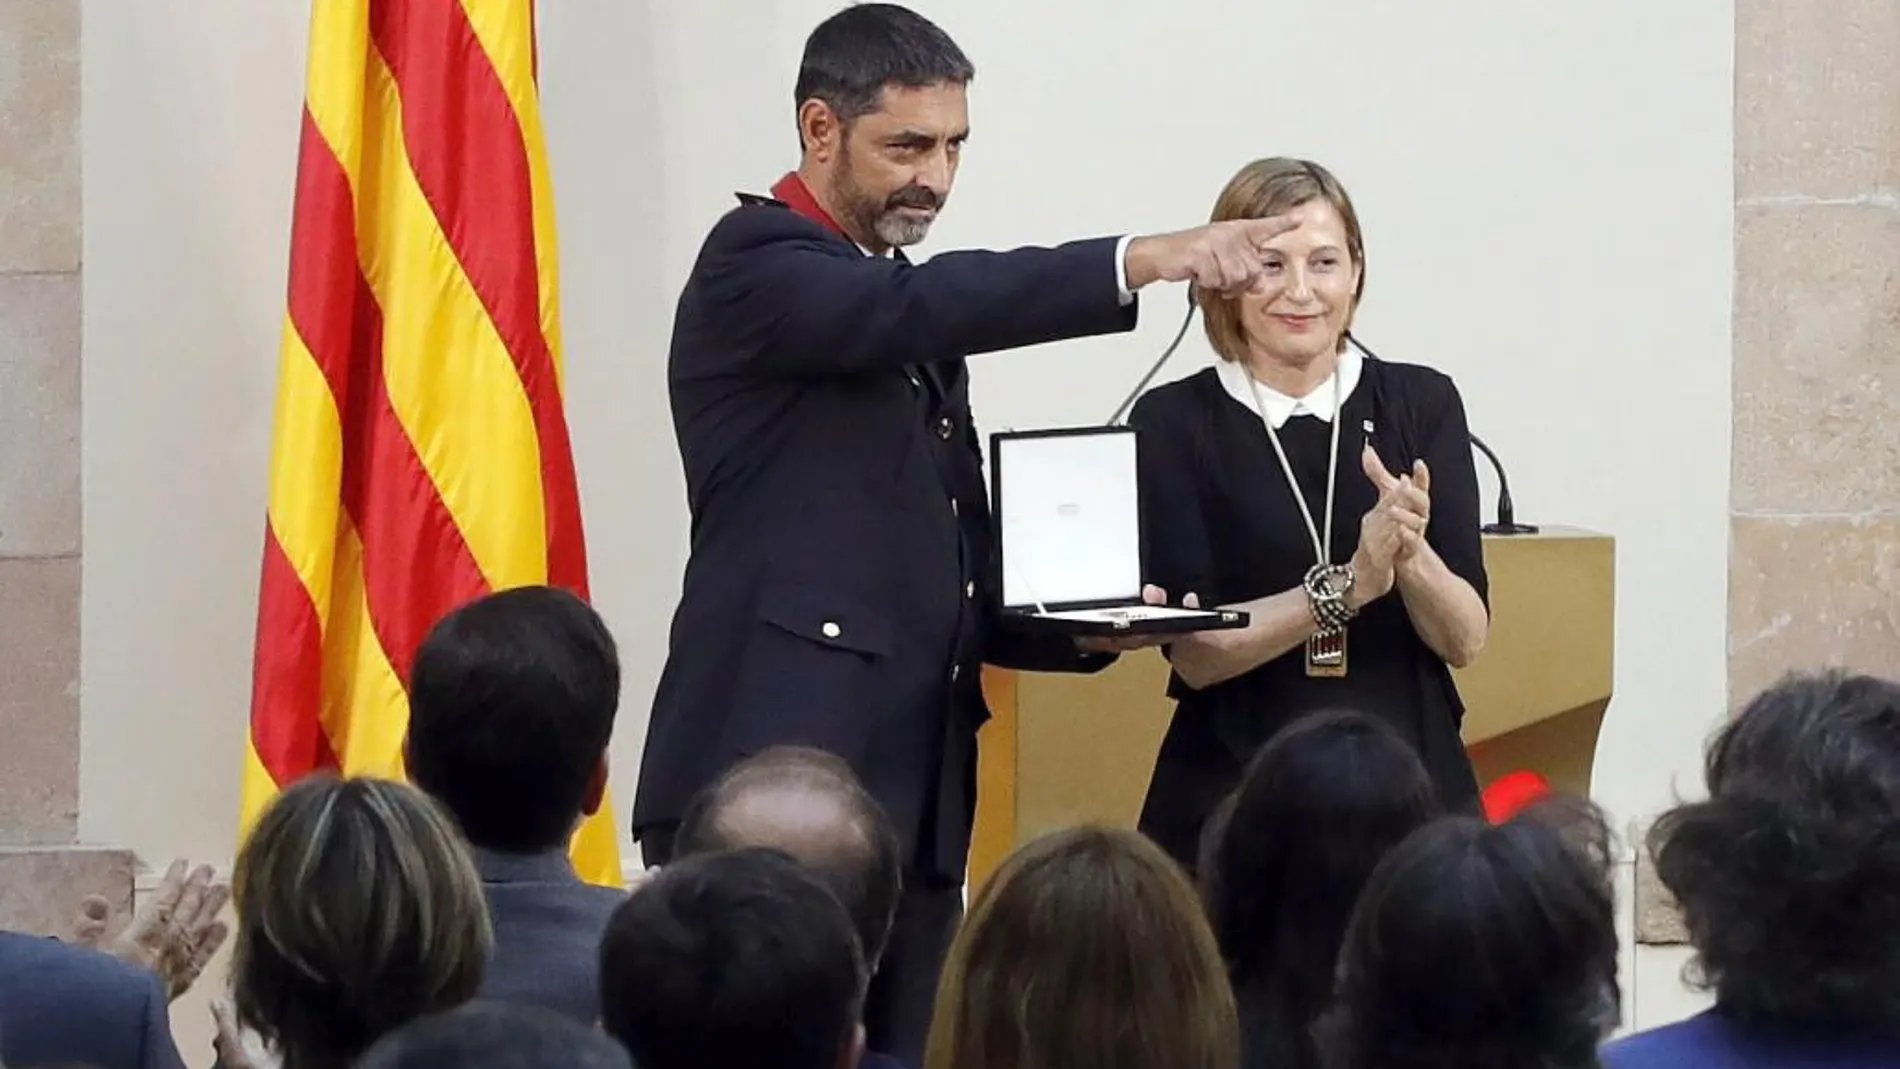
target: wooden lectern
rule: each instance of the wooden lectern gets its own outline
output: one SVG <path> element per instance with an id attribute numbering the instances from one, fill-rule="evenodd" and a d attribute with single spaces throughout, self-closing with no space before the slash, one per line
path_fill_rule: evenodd
<path id="1" fill-rule="evenodd" d="M 1468 709 L 1462 731 L 1482 785 L 1519 768 L 1540 773 L 1559 791 L 1587 795 L 1601 721 L 1612 693 L 1615 571 L 1613 538 L 1573 528 L 1546 528 L 1538 534 L 1484 537 L 1484 552 L 1490 583 L 1492 622 L 1488 646 L 1475 664 L 1453 674 Z M 1157 651 L 1143 649 L 1094 676 L 1024 673 L 986 667 L 983 681 L 993 717 L 980 734 L 978 807 L 970 861 L 970 884 L 977 887 L 1014 847 L 1047 831 L 1088 822 L 1134 827 L 1173 707 L 1165 694 L 1169 667 Z"/>

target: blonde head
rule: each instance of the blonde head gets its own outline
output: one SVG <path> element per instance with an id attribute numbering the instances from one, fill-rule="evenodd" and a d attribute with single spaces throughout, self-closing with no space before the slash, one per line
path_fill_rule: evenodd
<path id="1" fill-rule="evenodd" d="M 1335 216 L 1345 239 L 1345 253 L 1356 276 L 1337 343 L 1341 348 L 1365 286 L 1363 236 L 1354 205 L 1339 180 L 1320 164 L 1293 158 L 1266 158 L 1247 163 L 1227 183 L 1218 196 L 1209 220 L 1215 222 L 1297 214 L 1299 209 L 1318 204 Z M 1195 297 L 1203 313 L 1205 329 L 1214 352 L 1225 361 L 1244 360 L 1250 341 L 1243 319 L 1240 297 L 1228 297 L 1196 288 Z"/>

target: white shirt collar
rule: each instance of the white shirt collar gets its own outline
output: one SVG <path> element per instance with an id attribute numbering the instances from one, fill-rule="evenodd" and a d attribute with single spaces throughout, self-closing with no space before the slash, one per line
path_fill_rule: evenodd
<path id="1" fill-rule="evenodd" d="M 1338 410 L 1356 389 L 1363 372 L 1363 356 L 1349 345 L 1338 357 L 1337 377 L 1339 396 L 1333 396 L 1334 377 L 1330 376 L 1304 397 L 1294 398 L 1256 380 L 1259 402 L 1266 422 L 1277 431 L 1294 415 L 1310 415 L 1330 424 Z M 1255 395 L 1249 384 L 1250 372 L 1241 361 L 1220 361 L 1215 368 L 1225 391 L 1250 411 L 1256 408 Z"/>

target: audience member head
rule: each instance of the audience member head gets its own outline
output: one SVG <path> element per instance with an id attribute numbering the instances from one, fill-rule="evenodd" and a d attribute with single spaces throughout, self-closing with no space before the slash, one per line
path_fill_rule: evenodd
<path id="1" fill-rule="evenodd" d="M 925 1069 L 1233 1069 L 1238 1063 L 1238 1029 L 1234 1001 L 1216 944 L 1188 878 L 1160 848 L 1134 832 L 1084 827 L 1047 835 L 1014 852 L 982 887 L 951 946 L 940 981 L 925 1062 Z"/>
<path id="2" fill-rule="evenodd" d="M 449 817 L 426 795 L 400 783 L 366 778 L 343 780 L 319 774 L 298 782 L 276 797 L 260 816 L 237 857 L 231 885 L 237 922 L 232 970 L 234 1003 L 240 1019 L 282 1052 L 286 1069 L 341 1069 L 382 1035 L 422 1015 L 454 1007 L 473 997 L 480 987 L 492 939 L 480 879 Z"/>
<path id="3" fill-rule="evenodd" d="M 610 1037 L 567 1016 L 537 1007 L 496 1001 L 475 1003 L 415 1020 L 378 1040 L 355 1065 L 353 1069 L 632 1069 L 624 1047 Z"/>
<path id="4" fill-rule="evenodd" d="M 1473 817 L 1444 818 L 1415 831 L 1380 863 L 1362 892 L 1341 951 L 1338 1001 L 1321 1022 L 1318 1039 L 1327 1063 L 1339 1069 L 1528 1069 L 1582 1069 L 1597 1066 L 1596 1048 L 1618 1022 L 1620 1011 L 1614 902 L 1607 863 L 1608 835 L 1599 812 L 1581 800 L 1553 799 L 1528 808 L 1501 826 Z"/>
<path id="5" fill-rule="evenodd" d="M 619 702 L 620 670 L 614 641 L 598 615 L 575 595 L 554 587 L 529 586 L 489 594 L 448 613 L 431 630 L 416 654 L 412 672 L 406 762 L 412 780 L 443 803 L 458 821 L 469 841 L 478 847 L 517 855 L 563 849 L 580 820 L 599 809 L 607 781 L 606 751 Z"/>
<path id="6" fill-rule="evenodd" d="M 675 837 L 674 857 L 678 858 L 748 846 L 774 847 L 796 858 L 832 890 L 851 915 L 868 967 L 875 971 L 891 929 L 901 887 L 901 851 L 897 835 L 882 807 L 862 786 L 847 763 L 833 755 L 804 747 L 775 747 L 737 764 L 690 803 Z"/>
<path id="7" fill-rule="evenodd" d="M 1282 729 L 1256 754 L 1239 786 L 1212 822 L 1201 867 L 1208 913 L 1248 1019 L 1248 1042 L 1272 1043 L 1283 1061 L 1310 1063 L 1313 1056 L 1306 1036 L 1308 1023 L 1331 997 L 1335 964 L 1353 904 L 1377 863 L 1408 834 L 1437 816 L 1440 808 L 1432 782 L 1412 748 L 1381 721 L 1359 713 L 1318 713 Z"/>
<path id="8" fill-rule="evenodd" d="M 857 3 L 821 22 L 807 38 L 794 90 L 804 172 L 817 180 L 815 191 L 850 236 L 875 252 L 922 241 L 950 192 L 969 130 L 966 90 L 975 73 L 969 59 L 943 30 L 917 13 L 894 3 Z"/>
<path id="9" fill-rule="evenodd" d="M 626 1046 L 639 1069 L 722 1069 L 769 1065 L 777 1069 L 852 1069 L 864 1049 L 860 1019 L 868 976 L 848 914 L 833 894 L 789 855 L 767 848 L 746 848 L 684 859 L 667 865 L 614 912 L 601 942 L 602 1026 Z"/>
<path id="10" fill-rule="evenodd" d="M 1706 758 L 1707 800 L 1680 806 L 1660 819 L 1649 838 L 1660 878 L 1678 900 L 1697 957 L 1694 970 L 1729 1014 L 1788 1025 L 1900 1031 L 1900 816 L 1900 685 L 1864 676 L 1829 673 L 1788 677 L 1755 698 L 1713 741 Z"/>
<path id="11" fill-rule="evenodd" d="M 1302 159 L 1270 158 L 1251 161 L 1240 169 L 1220 191 L 1210 217 L 1212 222 L 1285 216 L 1299 221 L 1299 227 L 1273 238 L 1267 245 L 1267 270 L 1247 292 L 1232 297 L 1194 287 L 1193 294 L 1203 313 L 1205 332 L 1219 358 L 1257 366 L 1260 359 L 1299 367 L 1342 350 L 1365 288 L 1365 246 L 1358 215 L 1342 183 L 1322 165 Z M 1290 327 L 1286 317 L 1297 317 L 1298 323 Z"/>

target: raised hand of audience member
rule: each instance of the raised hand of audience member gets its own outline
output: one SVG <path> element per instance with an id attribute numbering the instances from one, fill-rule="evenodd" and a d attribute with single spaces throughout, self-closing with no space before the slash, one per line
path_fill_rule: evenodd
<path id="1" fill-rule="evenodd" d="M 108 936 L 110 905 L 102 896 L 94 895 L 82 900 L 71 940 L 157 973 L 166 986 L 168 997 L 174 1000 L 188 990 L 229 935 L 229 926 L 218 917 L 229 897 L 229 887 L 215 882 L 213 868 L 203 864 L 192 870 L 184 859 L 174 859 L 155 894 L 140 908 L 122 931 Z"/>

